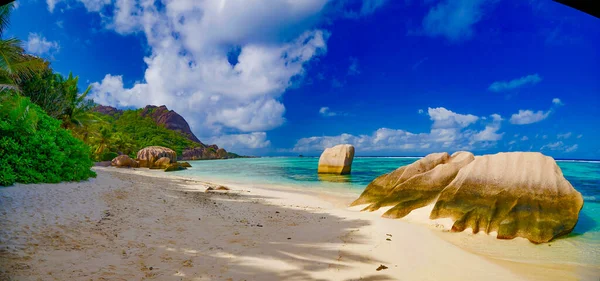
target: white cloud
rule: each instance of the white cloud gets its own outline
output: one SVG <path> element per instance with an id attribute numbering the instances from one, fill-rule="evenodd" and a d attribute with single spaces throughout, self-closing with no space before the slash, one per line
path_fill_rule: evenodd
<path id="1" fill-rule="evenodd" d="M 547 135 L 543 135 L 542 138 L 542 139 L 546 139 L 549 137 Z"/>
<path id="2" fill-rule="evenodd" d="M 422 24 L 423 30 L 425 34 L 434 37 L 442 36 L 453 42 L 471 39 L 475 32 L 474 25 L 481 20 L 486 2 L 494 2 L 489 0 L 445 0 L 431 8 L 423 20 Z"/>
<path id="3" fill-rule="evenodd" d="M 459 114 L 440 107 L 438 108 L 428 108 L 427 112 L 432 121 L 431 130 L 427 133 L 413 133 L 399 129 L 381 128 L 369 135 L 361 135 L 343 134 L 336 136 L 318 136 L 303 138 L 298 141 L 292 150 L 297 152 L 318 151 L 342 143 L 351 143 L 360 151 L 398 151 L 421 152 L 448 150 L 473 150 L 493 146 L 497 140 L 501 140 L 503 133 L 498 133 L 502 119 L 498 114 L 491 115 L 492 120 L 481 132 L 467 128 L 475 124 L 480 118 L 470 114 Z"/>
<path id="4" fill-rule="evenodd" d="M 29 53 L 40 56 L 52 55 L 58 52 L 60 48 L 58 42 L 54 41 L 49 41 L 41 35 L 36 33 L 29 33 L 28 39 L 25 43 L 25 50 Z"/>
<path id="5" fill-rule="evenodd" d="M 478 117 L 470 114 L 464 115 L 455 113 L 442 107 L 436 108 L 428 108 L 428 114 L 433 122 L 433 128 L 462 128 L 466 127 L 475 122 L 479 119 Z"/>
<path id="6" fill-rule="evenodd" d="M 516 144 L 516 142 L 517 141 L 513 140 L 509 142 L 509 146 L 510 145 Z"/>
<path id="7" fill-rule="evenodd" d="M 350 65 L 348 69 L 348 75 L 350 75 L 351 76 L 360 74 L 359 66 L 357 58 L 351 57 L 350 60 Z"/>
<path id="8" fill-rule="evenodd" d="M 341 116 L 345 116 L 349 114 L 342 112 L 337 112 L 331 111 L 329 107 L 321 107 L 319 111 L 319 114 L 322 116 L 326 117 Z"/>
<path id="9" fill-rule="evenodd" d="M 254 132 L 247 134 L 236 134 L 224 135 L 208 139 L 208 143 L 215 143 L 223 147 L 227 147 L 228 149 L 236 151 L 246 149 L 256 149 L 269 147 L 271 143 L 267 138 L 267 134 L 264 132 Z"/>
<path id="10" fill-rule="evenodd" d="M 503 136 L 504 133 L 497 133 L 499 130 L 501 125 L 501 121 L 503 120 L 500 115 L 496 114 L 492 114 L 491 116 L 493 121 L 491 124 L 486 125 L 485 129 L 482 131 L 473 135 L 473 141 L 479 141 L 477 142 L 486 141 L 496 141 L 500 140 Z"/>
<path id="11" fill-rule="evenodd" d="M 504 91 L 511 90 L 522 87 L 526 85 L 534 85 L 540 82 L 542 79 L 537 73 L 535 74 L 529 75 L 508 81 L 497 81 L 492 83 L 487 89 L 494 92 L 500 92 Z M 558 104 L 554 101 L 556 100 L 560 103 L 560 99 L 555 98 L 552 103 Z"/>
<path id="12" fill-rule="evenodd" d="M 384 6 L 389 0 L 338 0 L 336 1 L 329 1 L 330 9 L 331 7 L 332 12 L 342 17 L 354 19 L 364 16 L 368 16 L 374 13 L 378 9 Z M 356 2 L 360 1 L 361 3 L 360 7 L 356 7 Z"/>
<path id="13" fill-rule="evenodd" d="M 327 12 L 347 12 L 357 4 L 342 0 L 334 5 L 326 0 L 288 0 L 284 1 L 256 0 L 249 6 L 245 0 L 211 1 L 179 0 L 157 2 L 148 0 L 116 0 L 113 5 L 105 5 L 111 0 L 76 0 L 83 3 L 89 11 L 101 11 L 105 27 L 124 35 L 135 33 L 144 35 L 151 51 L 144 60 L 147 65 L 143 81 L 125 89 L 122 76 L 108 73 L 103 80 L 95 83 L 91 96 L 98 103 L 122 107 L 142 107 L 148 104 L 165 105 L 181 114 L 190 124 L 195 134 L 202 139 L 229 140 L 242 140 L 238 137 L 226 138 L 229 134 L 245 136 L 264 132 L 282 125 L 285 121 L 285 108 L 280 99 L 287 89 L 299 85 L 305 73 L 306 64 L 327 52 L 328 31 L 315 28 Z M 368 0 L 361 3 L 360 10 L 354 12 L 355 17 L 371 14 L 386 3 L 381 0 Z M 229 64 L 232 49 L 238 55 L 234 63 Z M 49 9 L 53 8 L 57 0 L 48 0 Z M 357 62 L 348 71 L 359 71 Z"/>
<path id="14" fill-rule="evenodd" d="M 558 98 L 554 98 L 552 101 L 553 104 L 556 105 L 563 105 L 562 101 Z"/>
<path id="15" fill-rule="evenodd" d="M 577 144 L 571 145 L 566 145 L 561 141 L 557 141 L 559 142 L 555 142 L 544 145 L 539 149 L 543 151 L 545 150 L 558 151 L 562 151 L 567 153 L 576 151 L 578 149 L 578 145 Z"/>
<path id="16" fill-rule="evenodd" d="M 560 139 L 567 139 L 571 137 L 572 133 L 571 132 L 567 132 L 569 133 L 559 134 L 558 133 L 557 138 Z"/>
<path id="17" fill-rule="evenodd" d="M 519 112 L 515 114 L 512 115 L 510 119 L 510 123 L 520 125 L 530 124 L 534 123 L 539 122 L 545 119 L 550 115 L 551 111 L 545 111 L 540 110 L 536 112 L 535 112 L 531 110 L 519 110 Z"/>
<path id="18" fill-rule="evenodd" d="M 424 112 L 424 110 L 423 109 L 419 109 L 418 112 L 418 114 L 423 114 Z"/>
<path id="19" fill-rule="evenodd" d="M 584 135 L 580 134 L 576 137 L 579 139 L 583 137 L 583 136 Z"/>
<path id="20" fill-rule="evenodd" d="M 521 139 L 521 141 L 526 141 L 530 139 L 526 136 L 523 136 Z"/>
<path id="21" fill-rule="evenodd" d="M 326 1 L 288 1 L 282 2 L 258 1 L 255 5 L 245 6 L 239 1 L 216 2 L 212 1 L 201 2 L 184 0 L 167 2 L 165 8 L 155 8 L 152 1 L 137 2 L 129 0 L 118 0 L 110 27 L 121 33 L 143 32 L 153 52 L 144 59 L 147 65 L 144 81 L 125 89 L 122 76 L 108 74 L 102 81 L 94 83 L 91 97 L 98 103 L 122 107 L 128 106 L 142 107 L 148 104 L 166 105 L 186 118 L 197 135 L 202 138 L 220 137 L 225 134 L 261 132 L 275 128 L 285 123 L 285 107 L 280 101 L 281 95 L 303 75 L 305 64 L 315 57 L 326 53 L 327 31 L 309 29 L 289 35 L 291 39 L 279 37 L 283 30 L 292 25 L 302 26 L 302 22 L 318 13 Z M 230 65 L 227 54 L 232 47 L 240 48 L 236 65 Z M 278 25 L 271 24 L 274 19 Z"/>
<path id="22" fill-rule="evenodd" d="M 46 0 L 47 6 L 48 6 L 48 10 L 52 13 L 57 4 L 61 2 L 81 2 L 89 12 L 98 12 L 105 6 L 111 4 L 111 0 L 79 0 L 75 1 L 57 0 Z"/>

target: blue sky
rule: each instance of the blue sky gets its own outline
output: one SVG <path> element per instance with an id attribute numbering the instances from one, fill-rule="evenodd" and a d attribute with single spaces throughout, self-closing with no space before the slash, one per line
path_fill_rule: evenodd
<path id="1" fill-rule="evenodd" d="M 152 1 L 120 0 L 19 0 L 7 35 L 21 38 L 27 51 L 49 59 L 57 72 L 79 74 L 82 87 L 93 84 L 93 97 L 96 102 L 123 108 L 138 108 L 147 104 L 166 105 L 184 116 L 200 139 L 239 153 L 258 155 L 318 155 L 324 147 L 346 142 L 355 145 L 358 155 L 423 155 L 431 152 L 467 150 L 480 154 L 502 151 L 539 151 L 558 158 L 600 158 L 600 53 L 600 20 L 557 3 L 547 1 L 469 0 L 414 1 L 368 0 L 311 0 L 285 1 L 255 0 L 252 6 L 241 0 L 194 1 L 190 0 Z"/>

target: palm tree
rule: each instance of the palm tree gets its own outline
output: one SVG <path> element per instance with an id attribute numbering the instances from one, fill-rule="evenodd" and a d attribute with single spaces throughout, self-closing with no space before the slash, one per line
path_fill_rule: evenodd
<path id="1" fill-rule="evenodd" d="M 9 25 L 10 14 L 14 6 L 13 2 L 2 6 L 0 6 L 0 89 L 18 89 L 17 84 L 22 80 L 30 77 L 36 73 L 44 70 L 48 68 L 48 63 L 42 59 L 31 55 L 25 54 L 24 50 L 21 46 L 21 41 L 15 38 L 9 38 L 7 39 L 1 38 Z"/>

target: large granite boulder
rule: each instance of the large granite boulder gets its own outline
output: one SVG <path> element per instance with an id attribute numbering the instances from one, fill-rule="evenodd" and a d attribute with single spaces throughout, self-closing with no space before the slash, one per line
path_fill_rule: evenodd
<path id="1" fill-rule="evenodd" d="M 395 206 L 383 214 L 383 217 L 400 218 L 406 216 L 413 210 L 431 204 L 445 187 L 452 181 L 459 171 L 462 168 L 474 160 L 474 155 L 469 152 L 457 152 L 450 156 L 449 154 L 444 152 L 431 154 L 407 166 L 402 167 L 388 174 L 379 177 L 369 184 L 365 190 L 357 200 L 352 203 L 352 205 L 371 204 L 363 210 L 374 211 L 382 207 L 391 206 Z"/>
<path id="2" fill-rule="evenodd" d="M 318 173 L 325 174 L 350 174 L 355 150 L 353 146 L 348 144 L 341 144 L 324 150 L 319 159 L 318 168 Z"/>
<path id="3" fill-rule="evenodd" d="M 162 157 L 166 157 L 170 159 L 172 163 L 176 162 L 176 155 L 175 151 L 169 148 L 158 146 L 150 146 L 140 150 L 137 154 L 137 159 L 141 167 L 152 168 L 155 162 Z"/>
<path id="4" fill-rule="evenodd" d="M 168 157 L 162 157 L 160 158 L 154 162 L 151 168 L 152 169 L 166 169 L 172 162 L 170 158 Z"/>
<path id="5" fill-rule="evenodd" d="M 470 152 L 457 152 L 451 156 L 446 153 L 437 153 L 431 154 L 411 164 L 379 177 L 370 183 L 358 199 L 352 205 L 369 204 L 363 210 L 373 211 L 386 206 L 394 206 L 382 215 L 391 218 L 402 218 L 415 209 L 434 204 L 430 219 L 449 218 L 454 221 L 452 231 L 462 231 L 470 227 L 475 232 L 497 232 L 500 239 L 511 239 L 515 237 L 524 237 L 535 243 L 548 242 L 554 238 L 571 232 L 577 222 L 579 213 L 583 205 L 583 198 L 563 176 L 561 170 L 553 159 L 538 153 L 513 152 L 474 157 Z"/>
<path id="6" fill-rule="evenodd" d="M 135 160 L 131 158 L 127 155 L 120 155 L 116 157 L 110 162 L 111 166 L 122 167 L 127 167 L 134 168 L 139 167 L 139 164 Z"/>
<path id="7" fill-rule="evenodd" d="M 524 237 L 535 243 L 548 242 L 554 238 L 571 232 L 577 223 L 579 213 L 583 205 L 583 197 L 564 177 L 561 170 L 553 159 L 540 153 L 526 152 L 515 152 L 481 156 L 459 171 L 456 177 L 441 193 L 430 215 L 430 219 L 449 218 L 454 220 L 452 231 L 462 231 L 470 227 L 475 234 L 480 231 L 498 233 L 497 237 L 501 239 L 511 239 L 515 237 Z"/>

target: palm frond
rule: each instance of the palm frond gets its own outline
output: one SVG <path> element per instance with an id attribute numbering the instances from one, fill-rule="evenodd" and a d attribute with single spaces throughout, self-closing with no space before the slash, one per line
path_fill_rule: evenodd
<path id="1" fill-rule="evenodd" d="M 14 7 L 14 3 L 9 3 L 4 5 L 0 6 L 0 34 L 1 36 L 8 27 L 9 27 L 10 23 L 10 16 L 11 12 Z"/>

